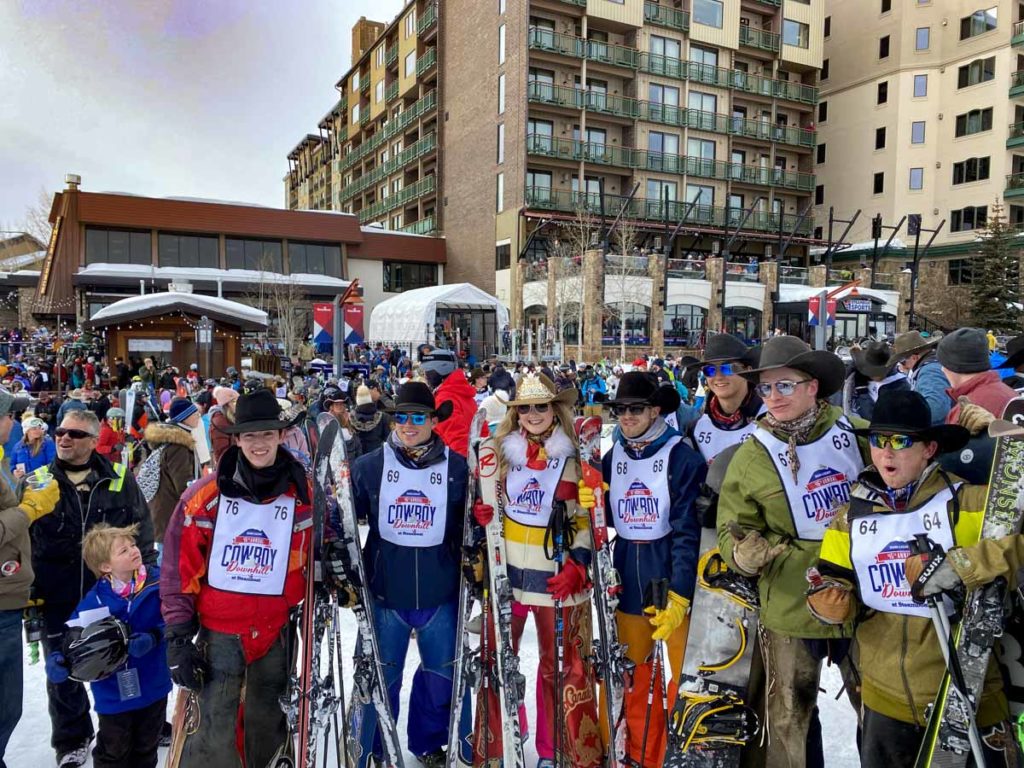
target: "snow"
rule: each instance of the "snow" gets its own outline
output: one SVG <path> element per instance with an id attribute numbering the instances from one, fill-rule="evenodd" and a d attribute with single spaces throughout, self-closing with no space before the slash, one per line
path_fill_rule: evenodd
<path id="1" fill-rule="evenodd" d="M 433 236 L 401 231 L 402 230 L 388 230 L 379 225 L 367 225 L 361 227 L 361 231 L 365 233 L 393 235 L 410 237 L 415 238 L 421 238 L 434 239 Z"/>
<path id="2" fill-rule="evenodd" d="M 44 259 L 47 252 L 44 250 L 34 252 L 11 257 L 0 260 L 0 269 L 6 272 L 17 271 L 19 267 L 26 266 L 35 263 Z"/>
<path id="3" fill-rule="evenodd" d="M 174 291 L 131 296 L 113 303 L 96 312 L 92 317 L 92 321 L 112 321 L 122 316 L 129 315 L 142 311 L 155 310 L 182 302 L 188 303 L 198 311 L 208 311 L 240 318 L 250 323 L 268 326 L 268 313 L 244 304 L 212 296 Z"/>
<path id="4" fill-rule="evenodd" d="M 856 242 L 842 248 L 838 253 L 843 253 L 847 251 L 853 252 L 873 250 L 875 245 L 874 239 L 865 241 Z M 890 247 L 890 252 L 897 250 L 905 250 L 908 246 L 901 238 L 897 237 L 892 240 Z M 810 248 L 810 255 L 823 255 L 826 251 L 826 247 Z M 879 240 L 879 247 L 880 253 L 888 238 L 887 236 Z"/>
<path id="5" fill-rule="evenodd" d="M 141 279 L 152 278 L 161 278 L 173 280 L 179 278 L 246 283 L 260 282 L 293 283 L 301 285 L 312 285 L 338 288 L 340 293 L 349 286 L 350 281 L 324 275 L 304 273 L 296 273 L 285 275 L 280 273 L 245 269 L 227 269 L 184 267 L 154 267 L 150 265 L 94 263 L 81 268 L 77 274 L 98 277 L 116 277 L 135 276 Z"/>

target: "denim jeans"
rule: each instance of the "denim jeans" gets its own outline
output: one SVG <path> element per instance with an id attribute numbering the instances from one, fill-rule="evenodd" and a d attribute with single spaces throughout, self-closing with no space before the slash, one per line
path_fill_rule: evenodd
<path id="1" fill-rule="evenodd" d="M 5 768 L 4 756 L 8 742 L 22 714 L 23 696 L 23 661 L 21 633 L 22 625 L 22 610 L 2 610 L 0 614 L 0 659 L 6 660 L 0 666 L 0 768 Z"/>
<path id="2" fill-rule="evenodd" d="M 374 619 L 379 651 L 393 716 L 397 722 L 404 666 L 412 631 L 415 630 L 421 663 L 414 676 L 409 702 L 410 712 L 416 712 L 408 721 L 408 748 L 416 756 L 427 755 L 448 744 L 448 727 L 453 695 L 452 687 L 457 637 L 458 603 L 451 602 L 432 609 L 414 610 L 396 610 L 374 605 Z M 377 714 L 372 706 L 366 706 L 359 735 L 362 748 L 359 766 L 363 768 L 371 754 L 382 755 L 382 748 L 377 727 Z M 460 744 L 466 744 L 471 726 L 470 700 L 467 694 L 463 700 L 459 723 Z"/>

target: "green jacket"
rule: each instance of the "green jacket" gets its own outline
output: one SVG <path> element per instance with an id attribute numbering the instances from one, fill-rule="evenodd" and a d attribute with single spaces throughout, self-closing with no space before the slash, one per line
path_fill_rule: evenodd
<path id="1" fill-rule="evenodd" d="M 0 576 L 0 610 L 19 610 L 25 607 L 29 599 L 30 588 L 34 578 L 33 573 L 29 529 L 30 525 L 28 517 L 19 506 L 19 496 L 15 493 L 16 484 L 13 478 L 7 471 L 2 449 L 0 447 L 0 565 L 7 562 L 21 563 L 18 572 L 10 576 Z"/>
<path id="2" fill-rule="evenodd" d="M 797 540 L 787 497 L 768 451 L 756 439 L 748 439 L 739 447 L 729 464 L 718 503 L 718 537 L 721 554 L 730 567 L 735 567 L 732 557 L 732 538 L 728 529 L 729 523 L 735 521 L 744 529 L 758 531 L 772 546 L 784 541 L 788 547 L 762 570 L 758 581 L 761 605 L 759 621 L 768 629 L 783 635 L 804 638 L 833 638 L 850 636 L 853 625 L 833 626 L 822 624 L 809 613 L 805 605 L 806 571 L 818 561 L 820 542 Z M 825 434 L 843 414 L 840 408 L 831 405 L 823 414 L 810 433 L 807 442 L 812 442 Z M 866 438 L 857 441 L 866 465 L 871 462 Z M 867 422 L 854 417 L 849 419 L 855 428 L 867 427 Z M 766 429 L 762 417 L 759 421 L 759 429 Z M 784 435 L 775 433 L 779 439 L 786 440 Z"/>

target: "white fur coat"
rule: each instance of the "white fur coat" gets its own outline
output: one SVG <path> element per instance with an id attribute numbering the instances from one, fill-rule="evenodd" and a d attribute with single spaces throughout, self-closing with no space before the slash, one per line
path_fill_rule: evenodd
<path id="1" fill-rule="evenodd" d="M 503 438 L 499 446 L 502 456 L 507 463 L 514 466 L 524 466 L 527 461 L 527 438 L 518 431 L 510 433 Z M 567 458 L 576 454 L 577 447 L 561 428 L 556 428 L 544 443 L 545 451 L 549 459 L 558 458 Z"/>

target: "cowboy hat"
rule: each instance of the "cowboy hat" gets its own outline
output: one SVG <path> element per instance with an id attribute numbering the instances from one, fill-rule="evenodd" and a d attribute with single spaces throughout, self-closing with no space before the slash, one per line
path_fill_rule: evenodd
<path id="1" fill-rule="evenodd" d="M 940 337 L 926 338 L 917 329 L 903 333 L 896 337 L 892 351 L 887 363 L 889 367 L 913 354 L 917 354 L 933 347 L 940 341 Z"/>
<path id="2" fill-rule="evenodd" d="M 663 415 L 677 411 L 680 404 L 680 397 L 674 386 L 667 384 L 662 386 L 654 374 L 642 371 L 631 371 L 624 374 L 620 379 L 615 399 L 605 403 L 609 406 L 639 404 L 644 404 L 658 407 Z"/>
<path id="3" fill-rule="evenodd" d="M 851 354 L 856 370 L 870 379 L 881 379 L 888 375 L 894 364 L 890 362 L 891 358 L 889 345 L 883 341 L 869 342 L 862 348 L 852 350 Z"/>
<path id="4" fill-rule="evenodd" d="M 271 390 L 263 388 L 253 393 L 240 395 L 237 399 L 235 411 L 235 423 L 222 426 L 220 430 L 228 434 L 237 434 L 287 429 L 300 421 L 306 413 L 302 411 L 289 421 L 284 418 L 280 404 Z"/>
<path id="5" fill-rule="evenodd" d="M 1007 368 L 1015 370 L 1024 364 L 1024 334 L 1009 340 L 1006 345 L 1006 358 L 997 368 Z"/>
<path id="6" fill-rule="evenodd" d="M 843 362 L 836 354 L 822 350 L 812 350 L 810 346 L 795 336 L 788 335 L 769 338 L 762 346 L 759 363 L 759 367 L 739 374 L 756 383 L 763 372 L 783 368 L 790 368 L 804 372 L 819 382 L 818 398 L 827 398 L 841 388 L 845 380 L 846 372 Z"/>
<path id="7" fill-rule="evenodd" d="M 438 406 L 431 390 L 424 382 L 412 381 L 401 385 L 396 393 L 393 405 L 388 408 L 389 412 L 414 413 L 425 413 L 433 415 L 440 421 L 444 421 L 452 414 L 454 407 L 452 401 L 445 401 Z"/>
<path id="8" fill-rule="evenodd" d="M 873 434 L 896 434 L 907 435 L 925 441 L 933 441 L 939 443 L 938 454 L 958 450 L 968 443 L 971 435 L 967 429 L 958 425 L 950 425 L 944 424 L 932 426 L 931 415 L 927 402 L 921 394 L 908 390 L 887 390 L 883 389 L 874 408 L 869 427 L 853 430 L 854 434 L 863 437 Z"/>
<path id="9" fill-rule="evenodd" d="M 515 407 L 520 405 L 541 404 L 555 402 L 572 406 L 577 400 L 577 390 L 571 386 L 559 392 L 552 381 L 545 375 L 541 373 L 525 375 L 517 386 L 516 391 L 516 399 L 509 401 L 501 400 L 506 406 Z"/>
<path id="10" fill-rule="evenodd" d="M 750 348 L 742 341 L 733 335 L 726 333 L 719 333 L 709 338 L 705 346 L 703 357 L 703 364 L 713 363 L 738 362 L 754 368 L 758 363 L 758 359 L 760 355 L 760 348 Z"/>

